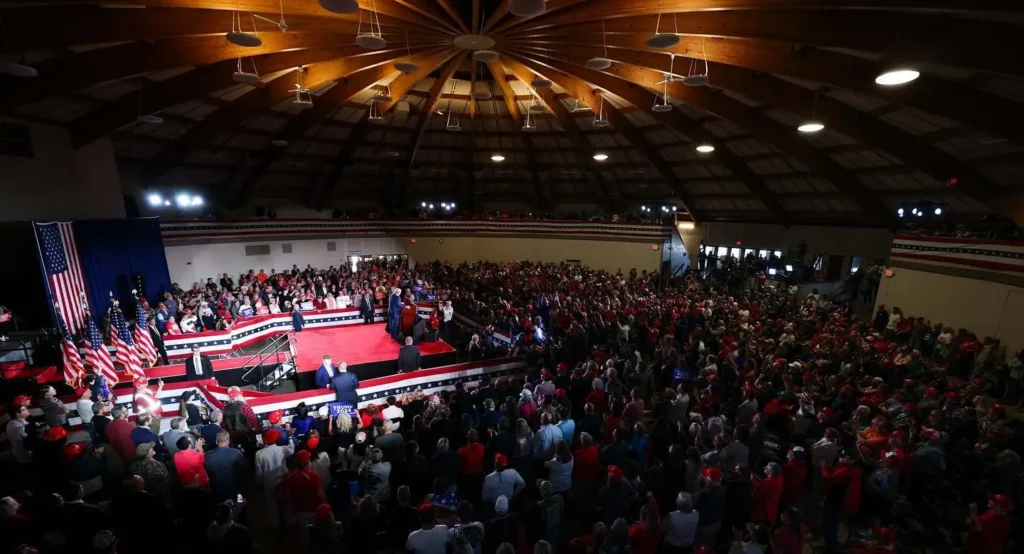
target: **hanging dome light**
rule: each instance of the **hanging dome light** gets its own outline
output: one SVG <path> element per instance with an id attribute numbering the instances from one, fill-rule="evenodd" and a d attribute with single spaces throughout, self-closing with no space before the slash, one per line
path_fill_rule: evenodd
<path id="1" fill-rule="evenodd" d="M 478 81 L 474 83 L 474 88 L 471 94 L 474 99 L 479 100 L 486 100 L 491 99 L 493 95 L 489 87 L 488 83 L 482 81 Z"/>
<path id="2" fill-rule="evenodd" d="M 319 0 L 320 6 L 325 10 L 332 13 L 343 14 L 350 14 L 355 13 L 359 10 L 359 6 L 357 0 Z"/>
<path id="3" fill-rule="evenodd" d="M 605 153 L 601 152 L 593 154 L 593 159 L 600 162 L 606 161 L 609 157 L 609 155 Z"/>
<path id="4" fill-rule="evenodd" d="M 602 94 L 600 101 L 599 111 L 596 113 L 591 125 L 596 128 L 604 128 L 609 127 L 610 123 L 605 115 L 604 110 L 604 98 Z"/>
<path id="5" fill-rule="evenodd" d="M 655 103 L 651 110 L 652 112 L 661 113 L 665 113 L 673 111 L 673 106 L 671 105 L 667 96 L 658 95 L 656 99 Z"/>
<path id="6" fill-rule="evenodd" d="M 670 54 L 670 67 L 668 72 L 663 74 L 664 79 L 660 84 L 664 85 L 661 93 L 656 95 L 655 102 L 650 111 L 657 113 L 664 113 L 671 112 L 673 108 L 668 95 L 668 84 L 674 81 L 673 77 L 674 65 L 674 54 Z"/>
<path id="7" fill-rule="evenodd" d="M 904 84 L 915 80 L 920 76 L 920 72 L 909 68 L 892 68 L 878 75 L 875 80 L 876 84 L 884 86 L 895 86 Z"/>
<path id="8" fill-rule="evenodd" d="M 530 82 L 530 86 L 535 89 L 546 89 L 552 87 L 552 82 L 549 80 L 538 76 Z"/>
<path id="9" fill-rule="evenodd" d="M 496 61 L 499 59 L 499 55 L 497 51 L 486 49 L 482 49 L 474 52 L 472 56 L 475 61 L 486 63 L 491 63 Z"/>
<path id="10" fill-rule="evenodd" d="M 367 117 L 368 121 L 377 122 L 382 121 L 383 117 L 381 112 L 378 106 L 376 101 L 371 101 L 369 113 Z"/>
<path id="11" fill-rule="evenodd" d="M 660 33 L 660 20 L 662 15 L 660 12 L 656 21 L 655 34 L 645 42 L 648 48 L 657 49 L 665 49 L 677 45 L 680 40 L 678 34 L 678 30 L 672 33 Z M 673 13 L 673 20 L 675 23 L 675 16 Z"/>
<path id="12" fill-rule="evenodd" d="M 256 84 L 261 80 L 254 62 L 255 61 L 250 58 L 253 64 L 253 72 L 247 72 L 243 70 L 242 59 L 240 56 L 237 63 L 237 70 L 233 73 L 232 78 L 235 82 L 246 84 Z"/>
<path id="13" fill-rule="evenodd" d="M 446 111 L 447 115 L 446 124 L 446 130 L 455 132 L 461 130 L 461 126 L 459 120 L 458 115 L 452 108 L 452 97 L 456 91 L 456 81 L 453 80 L 450 91 Z"/>
<path id="14" fill-rule="evenodd" d="M 695 87 L 706 86 L 710 83 L 709 76 L 709 66 L 707 60 L 706 50 L 704 47 L 704 40 L 702 37 L 702 46 L 703 60 L 691 59 L 690 67 L 688 73 L 683 79 L 683 83 L 688 86 Z M 697 73 L 700 61 L 704 62 L 703 73 Z"/>
<path id="15" fill-rule="evenodd" d="M 374 101 L 381 102 L 389 102 L 392 100 L 392 96 L 389 85 L 384 85 L 384 88 L 378 89 L 372 98 Z"/>
<path id="16" fill-rule="evenodd" d="M 372 2 L 372 10 L 370 13 L 368 24 L 368 30 L 364 31 L 362 28 L 362 10 L 359 11 L 359 21 L 357 29 L 356 44 L 361 47 L 370 50 L 380 50 L 386 47 L 387 43 L 383 37 L 379 21 L 379 17 L 375 8 L 375 0 Z"/>
<path id="17" fill-rule="evenodd" d="M 605 28 L 605 22 L 602 18 L 602 37 L 604 52 L 604 57 L 595 57 L 587 60 L 584 64 L 586 68 L 594 70 L 603 70 L 609 68 L 612 64 L 612 60 L 607 57 L 608 53 Z"/>
<path id="18" fill-rule="evenodd" d="M 506 159 L 503 155 L 499 154 L 493 154 L 490 158 L 492 161 L 500 163 Z"/>
<path id="19" fill-rule="evenodd" d="M 696 152 L 707 154 L 705 153 L 710 153 L 715 151 L 715 147 L 712 145 L 707 143 L 703 143 L 695 147 Z"/>
<path id="20" fill-rule="evenodd" d="M 511 0 L 508 7 L 508 11 L 512 14 L 518 17 L 533 17 L 544 13 L 546 9 L 545 0 Z"/>
<path id="21" fill-rule="evenodd" d="M 799 132 L 806 133 L 815 133 L 820 131 L 825 128 L 824 124 L 814 121 L 809 121 L 802 124 L 797 128 Z"/>
<path id="22" fill-rule="evenodd" d="M 279 147 L 283 147 L 288 146 L 289 142 L 287 140 L 279 139 L 275 139 L 270 142 L 271 146 Z"/>
<path id="23" fill-rule="evenodd" d="M 415 72 L 418 66 L 413 62 L 412 62 L 410 46 L 408 36 L 408 31 L 406 28 L 405 35 L 407 52 L 406 61 L 399 61 L 394 63 L 393 67 L 397 70 L 405 74 L 409 74 Z"/>
<path id="24" fill-rule="evenodd" d="M 254 20 L 250 12 L 253 30 L 252 32 L 246 32 L 242 30 L 240 13 L 236 10 L 233 15 L 232 20 L 232 29 L 225 36 L 226 40 L 233 44 L 244 47 L 258 47 L 262 45 L 262 40 L 259 36 Z"/>
<path id="25" fill-rule="evenodd" d="M 163 118 L 157 115 L 153 114 L 142 114 L 137 117 L 137 121 L 141 123 L 150 124 L 161 124 L 165 121 Z"/>

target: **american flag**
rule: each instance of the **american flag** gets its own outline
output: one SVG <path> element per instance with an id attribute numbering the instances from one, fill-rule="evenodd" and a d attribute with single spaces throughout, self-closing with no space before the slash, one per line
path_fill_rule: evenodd
<path id="1" fill-rule="evenodd" d="M 117 361 L 123 366 L 126 373 L 131 376 L 143 376 L 140 358 L 131 332 L 120 308 L 113 301 L 109 311 L 110 317 L 111 337 L 116 350 Z"/>
<path id="2" fill-rule="evenodd" d="M 135 342 L 143 362 L 147 363 L 151 366 L 157 362 L 157 351 L 150 335 L 147 323 L 147 317 L 143 307 L 141 299 L 137 299 L 136 304 Z"/>
<path id="3" fill-rule="evenodd" d="M 82 309 L 88 307 L 85 295 L 85 285 L 71 223 L 66 222 L 33 223 L 36 234 L 37 245 L 41 258 L 51 304 L 63 308 L 56 312 L 66 327 L 67 331 L 73 335 L 83 331 L 87 321 Z"/>
<path id="4" fill-rule="evenodd" d="M 85 372 L 84 365 L 78 349 L 73 338 L 64 324 L 62 319 L 58 318 L 58 326 L 62 339 L 62 353 L 64 365 L 63 374 L 66 382 L 71 386 L 76 387 L 81 383 L 81 379 Z"/>
<path id="5" fill-rule="evenodd" d="M 87 347 L 85 361 L 88 365 L 92 367 L 93 373 L 104 376 L 109 386 L 113 387 L 119 382 L 112 359 L 103 342 L 102 337 L 97 327 L 91 317 L 86 317 L 86 337 Z"/>

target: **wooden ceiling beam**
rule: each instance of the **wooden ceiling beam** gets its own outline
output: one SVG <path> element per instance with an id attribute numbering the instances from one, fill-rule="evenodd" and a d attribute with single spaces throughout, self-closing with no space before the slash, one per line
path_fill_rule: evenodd
<path id="1" fill-rule="evenodd" d="M 893 0 L 673 0 L 594 0 L 555 12 L 551 10 L 531 20 L 525 29 L 534 29 L 610 18 L 680 12 L 685 16 L 692 12 L 730 10 L 752 10 L 785 8 L 792 9 L 894 9 Z M 909 10 L 913 9 L 934 10 L 1020 11 L 1024 8 L 1017 0 L 899 0 L 896 7 Z M 667 30 L 672 28 L 671 16 L 666 23 L 664 16 L 662 22 Z"/>
<path id="2" fill-rule="evenodd" d="M 669 84 L 669 96 L 715 114 L 743 128 L 753 136 L 780 149 L 796 159 L 855 199 L 863 208 L 866 218 L 875 224 L 894 228 L 896 224 L 895 218 L 883 204 L 866 190 L 861 183 L 824 152 L 820 151 L 788 129 L 757 110 L 707 87 L 689 87 L 680 82 Z M 631 98 L 630 103 L 640 106 L 652 104 L 655 95 L 644 87 L 656 88 L 663 77 L 658 71 L 617 63 L 603 73 L 581 67 L 587 57 L 572 59 L 569 63 L 551 58 L 543 58 L 544 63 L 564 72 L 570 72 L 625 99 Z M 547 56 L 547 52 L 533 52 L 534 55 Z"/>
<path id="3" fill-rule="evenodd" d="M 585 1 L 586 0 L 546 0 L 546 5 L 545 12 L 537 16 L 525 17 L 513 17 L 507 20 L 500 25 L 493 29 L 495 33 L 500 33 L 507 30 L 530 21 L 537 20 L 537 18 L 561 11 Z"/>
<path id="4" fill-rule="evenodd" d="M 482 33 L 485 34 L 491 31 L 491 30 L 508 12 L 508 8 L 511 0 L 501 0 L 495 10 L 488 17 L 484 24 Z"/>
<path id="5" fill-rule="evenodd" d="M 4 8 L 3 17 L 10 47 L 16 51 L 37 50 L 51 50 L 83 45 L 139 41 L 155 41 L 184 36 L 222 35 L 231 29 L 231 12 L 222 10 L 152 7 L 144 9 L 107 9 L 94 5 L 61 5 L 52 6 Z M 356 16 L 345 20 L 330 17 L 286 15 L 288 30 L 295 33 L 340 34 L 349 35 L 345 43 L 352 44 L 359 25 Z M 381 31 L 388 42 L 404 41 L 405 31 L 410 27 L 407 22 L 386 16 L 381 16 Z M 410 38 L 439 41 L 451 35 L 421 27 L 411 27 Z M 256 18 L 256 29 L 263 35 L 280 32 L 278 26 Z M 271 12 L 257 14 L 272 20 L 279 20 L 280 14 L 276 9 Z M 246 30 L 250 30 L 248 16 L 242 16 Z"/>
<path id="6" fill-rule="evenodd" d="M 393 0 L 398 4 L 402 5 L 434 22 L 453 34 L 464 34 L 470 32 L 459 16 L 457 11 L 453 11 L 447 0 L 437 0 L 433 3 L 425 0 Z M 440 5 L 445 13 L 441 13 L 436 10 L 434 4 Z"/>
<path id="7" fill-rule="evenodd" d="M 434 114 L 438 100 L 447 83 L 452 77 L 456 70 L 467 57 L 468 53 L 464 53 L 451 60 L 442 70 L 439 76 L 430 87 L 424 108 L 419 116 L 419 120 L 413 133 L 415 137 L 413 141 L 407 169 L 412 169 L 415 162 L 416 155 L 420 147 L 430 119 Z"/>
<path id="8" fill-rule="evenodd" d="M 178 163 L 193 149 L 208 142 L 220 133 L 237 128 L 240 123 L 250 116 L 268 111 L 275 105 L 293 95 L 294 75 L 288 74 L 270 81 L 265 88 L 252 90 L 227 106 L 212 113 L 165 146 L 163 150 L 154 157 L 144 173 L 145 180 L 154 179 Z M 391 62 L 404 56 L 404 52 L 389 50 L 363 56 L 334 60 L 305 67 L 304 86 L 314 90 L 331 82 L 368 69 L 380 68 L 380 72 L 386 76 L 394 72 Z M 437 51 L 412 56 L 414 60 L 421 61 Z M 344 81 L 337 86 L 346 85 Z"/>
<path id="9" fill-rule="evenodd" d="M 64 57 L 38 64 L 39 77 L 29 80 L 20 79 L 16 86 L 3 86 L 0 90 L 0 105 L 5 112 L 23 104 L 94 84 L 140 74 L 189 66 L 209 64 L 242 56 L 253 56 L 293 49 L 310 49 L 335 48 L 343 39 L 341 35 L 296 33 L 271 33 L 263 35 L 263 46 L 251 48 L 237 46 L 227 42 L 223 36 L 173 38 L 152 43 L 127 43 Z"/>
<path id="10" fill-rule="evenodd" d="M 684 75 L 690 60 L 702 58 L 705 52 L 709 61 L 752 69 L 756 71 L 790 76 L 809 81 L 823 83 L 879 99 L 915 107 L 937 115 L 945 116 L 1011 139 L 1024 140 L 1024 128 L 1005 115 L 1020 110 L 1020 103 L 952 81 L 924 74 L 915 81 L 904 86 L 886 87 L 875 84 L 874 79 L 888 67 L 883 63 L 837 52 L 814 48 L 796 48 L 787 43 L 742 39 L 681 37 L 679 45 L 655 53 L 646 47 L 644 37 L 637 35 L 610 35 L 608 56 L 616 61 L 663 71 L 668 69 L 668 52 L 687 57 L 677 61 L 677 73 Z M 585 42 L 568 45 L 561 42 L 551 44 L 556 51 L 586 58 L 603 54 L 602 46 L 589 40 Z M 535 41 L 528 46 L 535 49 L 546 44 Z M 715 85 L 715 74 L 711 73 L 711 83 Z"/>
<path id="11" fill-rule="evenodd" d="M 209 66 L 201 67 L 163 81 L 146 83 L 142 89 L 141 111 L 148 114 L 158 112 L 176 104 L 205 96 L 238 84 L 231 78 L 237 67 L 235 60 L 226 60 Z M 73 146 L 77 148 L 111 132 L 135 119 L 140 109 L 138 93 L 131 93 L 105 104 L 73 121 L 69 127 Z M 266 75 L 304 64 L 313 64 L 350 55 L 358 48 L 353 46 L 340 49 L 297 50 L 254 57 L 250 62 L 255 64 L 257 74 Z"/>
<path id="12" fill-rule="evenodd" d="M 548 111 L 554 115 L 568 134 L 574 149 L 580 154 L 583 164 L 593 172 L 600 172 L 602 163 L 593 159 L 596 150 L 592 143 L 583 135 L 578 124 L 551 88 L 536 89 L 529 84 L 534 80 L 535 73 L 531 70 L 511 57 L 505 56 L 500 59 L 501 63 L 513 73 L 519 81 L 523 82 L 543 104 Z M 603 180 L 598 177 L 598 183 L 602 192 L 605 208 L 614 211 L 616 203 L 612 196 L 604 185 Z"/>
<path id="13" fill-rule="evenodd" d="M 334 110 L 370 86 L 395 74 L 396 70 L 387 63 L 356 72 L 350 75 L 319 97 L 315 98 L 313 107 L 303 111 L 298 115 L 289 120 L 282 130 L 277 133 L 277 138 L 290 142 L 303 136 L 312 125 L 328 116 Z M 387 112 L 392 105 L 405 94 L 406 90 L 454 56 L 456 51 L 449 50 L 421 61 L 418 70 L 410 75 L 402 74 L 392 81 L 391 90 L 393 100 L 380 106 L 381 112 Z M 232 208 L 238 208 L 250 188 L 266 168 L 284 153 L 281 148 L 268 144 L 260 156 L 259 162 L 239 188 L 234 199 L 231 203 Z"/>
<path id="14" fill-rule="evenodd" d="M 969 19 L 945 13 L 914 12 L 910 13 L 887 10 L 803 10 L 764 9 L 756 11 L 756 17 L 750 17 L 750 12 L 724 11 L 688 12 L 668 20 L 669 28 L 681 34 L 681 40 L 700 40 L 696 37 L 721 38 L 726 37 L 779 41 L 796 44 L 876 52 L 891 55 L 895 49 L 902 62 L 934 63 L 938 59 L 943 64 L 1019 75 L 1024 74 L 1024 67 L 1018 62 L 1013 41 L 1019 27 L 1008 23 Z M 591 21 L 529 31 L 516 29 L 508 34 L 507 40 L 536 39 L 540 40 L 586 36 L 585 43 L 601 44 L 602 21 Z M 610 43 L 623 34 L 648 38 L 657 24 L 657 14 L 609 19 L 603 23 Z"/>

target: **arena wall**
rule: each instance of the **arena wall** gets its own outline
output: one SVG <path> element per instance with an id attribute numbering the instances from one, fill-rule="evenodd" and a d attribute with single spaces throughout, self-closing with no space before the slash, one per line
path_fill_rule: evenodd
<path id="1" fill-rule="evenodd" d="M 1024 347 L 1024 297 L 1024 288 L 1003 283 L 892 266 L 892 277 L 882 277 L 875 305 L 884 304 L 890 308 L 897 305 L 906 314 L 944 323 L 955 328 L 965 328 L 977 334 L 980 339 L 986 336 L 1000 337 L 1008 356 Z"/>

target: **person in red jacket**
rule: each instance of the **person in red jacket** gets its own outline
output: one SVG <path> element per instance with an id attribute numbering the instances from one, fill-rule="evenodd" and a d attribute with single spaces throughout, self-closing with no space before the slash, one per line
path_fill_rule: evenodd
<path id="1" fill-rule="evenodd" d="M 788 504 L 795 505 L 799 499 L 806 481 L 807 471 L 807 465 L 805 459 L 805 449 L 799 446 L 794 446 L 787 454 L 787 461 L 783 469 L 784 486 L 782 496 L 783 501 Z"/>
<path id="2" fill-rule="evenodd" d="M 970 516 L 968 520 L 969 527 L 965 550 L 966 554 L 1002 554 L 1005 548 L 1005 544 L 1011 530 L 1011 526 L 1009 514 L 1013 509 L 1013 502 L 1008 496 L 997 494 L 989 497 L 988 510 L 978 516 L 976 504 L 970 504 Z"/>
<path id="3" fill-rule="evenodd" d="M 857 465 L 851 452 L 843 452 L 840 456 L 839 462 L 835 468 L 830 468 L 823 462 L 821 467 L 822 475 L 826 485 L 826 490 L 832 487 L 841 486 L 846 488 L 841 505 L 841 514 L 846 515 L 854 514 L 859 511 L 862 485 L 863 469 Z"/>
<path id="4" fill-rule="evenodd" d="M 784 488 L 784 479 L 782 473 L 782 468 L 779 464 L 772 462 L 766 465 L 766 478 L 755 480 L 753 494 L 753 509 L 751 515 L 751 522 L 766 522 L 774 526 L 778 515 L 779 502 Z"/>

